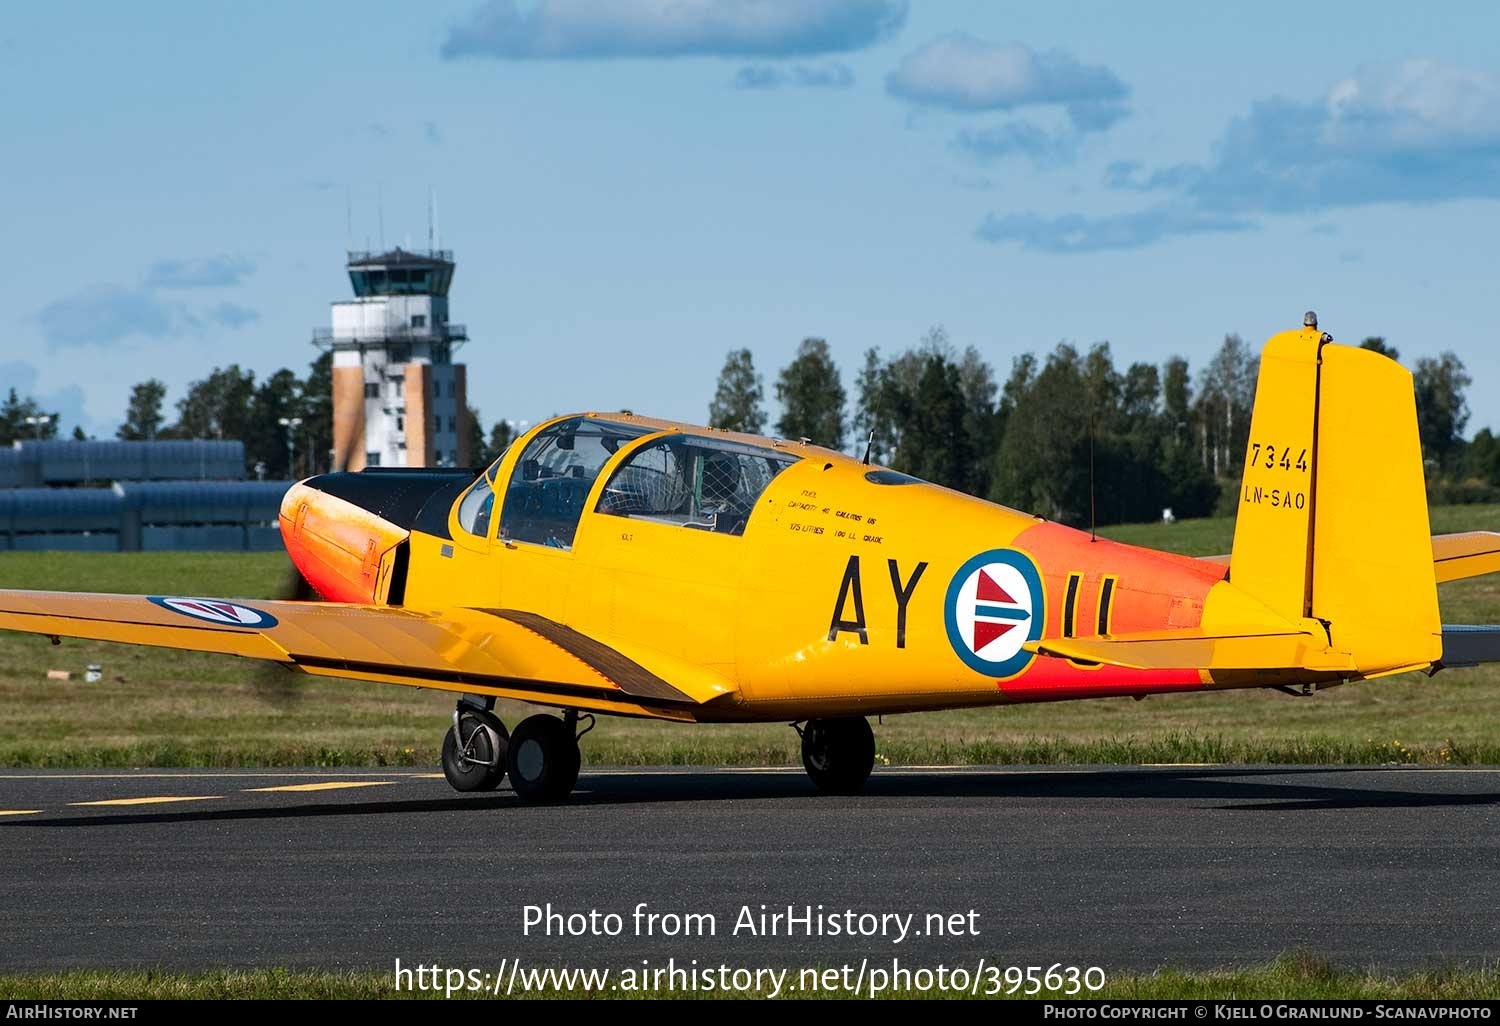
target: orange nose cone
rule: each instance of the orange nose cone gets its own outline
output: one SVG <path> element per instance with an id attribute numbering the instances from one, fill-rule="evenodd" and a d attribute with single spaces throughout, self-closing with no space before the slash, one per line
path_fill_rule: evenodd
<path id="1" fill-rule="evenodd" d="M 299 482 L 283 498 L 279 520 L 284 545 L 294 564 L 314 589 L 327 601 L 375 605 L 383 601 L 381 568 L 390 553 L 410 532 L 355 504 Z"/>

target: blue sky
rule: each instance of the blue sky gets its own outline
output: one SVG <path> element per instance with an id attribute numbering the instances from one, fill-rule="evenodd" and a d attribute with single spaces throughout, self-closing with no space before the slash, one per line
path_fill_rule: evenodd
<path id="1" fill-rule="evenodd" d="M 1313 308 L 1341 341 L 1382 333 L 1408 358 L 1453 348 L 1473 374 L 1471 428 L 1498 426 L 1494 238 L 1500 223 L 1500 6 L 1261 2 L 1253 5 L 945 2 L 941 0 L 431 0 L 425 3 L 159 3 L 65 3 L 11 7 L 0 27 L 5 167 L 0 216 L 10 253 L 0 295 L 12 320 L 0 345 L 0 384 L 32 392 L 93 433 L 112 436 L 133 381 L 163 377 L 173 400 L 216 365 L 304 369 L 330 301 L 348 297 L 343 249 L 384 244 L 426 244 L 428 188 L 436 189 L 441 243 L 457 252 L 451 316 L 469 326 L 470 394 L 486 421 L 619 406 L 701 422 L 726 351 L 746 345 L 769 383 L 804 335 L 827 337 L 850 382 L 865 347 L 897 352 L 940 323 L 959 346 L 975 345 L 1004 376 L 1018 352 L 1109 339 L 1119 363 L 1180 353 L 1201 366 L 1227 331 L 1257 343 Z"/>

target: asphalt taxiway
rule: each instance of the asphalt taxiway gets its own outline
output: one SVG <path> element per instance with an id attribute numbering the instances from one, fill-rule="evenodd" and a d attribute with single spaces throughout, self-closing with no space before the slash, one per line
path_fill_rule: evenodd
<path id="1" fill-rule="evenodd" d="M 889 955 L 915 966 L 983 957 L 1005 964 L 1092 964 L 1111 970 L 1244 964 L 1299 947 L 1350 965 L 1494 964 L 1500 946 L 1500 768 L 1175 767 L 878 770 L 862 798 L 818 797 L 799 770 L 585 770 L 573 800 L 554 807 L 524 807 L 509 793 L 458 795 L 436 774 L 413 771 L 0 771 L 0 971 L 101 967 L 305 966 L 384 969 L 401 960 L 487 967 L 503 959 L 607 965 L 696 958 L 705 964 L 818 964 Z M 824 913 L 916 914 L 908 937 L 732 934 L 741 910 L 772 913 L 821 905 Z M 620 936 L 524 933 L 525 907 L 550 905 L 559 912 L 621 915 Z M 713 936 L 637 936 L 632 914 L 639 903 L 658 915 L 711 914 Z M 965 917 L 962 929 L 920 931 L 929 913 Z"/>

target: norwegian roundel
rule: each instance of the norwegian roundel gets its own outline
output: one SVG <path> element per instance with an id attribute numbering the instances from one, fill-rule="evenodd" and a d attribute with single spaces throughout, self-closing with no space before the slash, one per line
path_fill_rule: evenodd
<path id="1" fill-rule="evenodd" d="M 223 626 L 262 629 L 276 626 L 278 621 L 272 614 L 242 604 L 221 599 L 148 596 L 148 601 L 164 609 L 182 616 Z"/>
<path id="2" fill-rule="evenodd" d="M 1033 561 L 1026 554 L 1010 549 L 997 549 L 975 556 L 961 566 L 949 584 L 945 606 L 946 629 L 951 646 L 962 661 L 977 672 L 997 678 L 1012 677 L 1024 670 L 1034 657 L 1022 647 L 1026 642 L 1041 639 L 1045 624 L 1045 603 L 1040 575 Z"/>

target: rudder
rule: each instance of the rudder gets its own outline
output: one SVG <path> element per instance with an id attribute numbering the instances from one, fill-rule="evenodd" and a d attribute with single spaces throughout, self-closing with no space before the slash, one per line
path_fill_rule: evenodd
<path id="1" fill-rule="evenodd" d="M 1359 668 L 1367 673 L 1390 672 L 1430 665 L 1442 656 L 1442 635 L 1412 374 L 1392 359 L 1364 349 L 1330 345 L 1324 347 L 1319 418 L 1312 593 L 1313 616 L 1329 623 L 1333 644 L 1352 653 Z"/>

